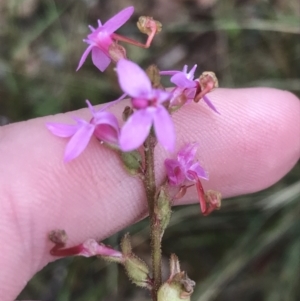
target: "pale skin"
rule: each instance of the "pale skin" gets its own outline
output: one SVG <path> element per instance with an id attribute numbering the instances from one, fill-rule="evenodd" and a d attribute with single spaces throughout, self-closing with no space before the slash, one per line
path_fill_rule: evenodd
<path id="1" fill-rule="evenodd" d="M 65 229 L 69 237 L 69 246 L 83 242 L 87 238 L 103 239 L 143 217 L 146 212 L 146 203 L 141 183 L 138 179 L 127 175 L 123 169 L 117 156 L 93 139 L 82 155 L 66 165 L 62 159 L 67 140 L 53 136 L 45 127 L 45 122 L 49 121 L 71 123 L 74 115 L 89 119 L 88 109 L 83 109 L 76 112 L 45 117 L 0 127 L 0 239 L 1 243 L 0 262 L 0 301 L 11 301 L 18 295 L 32 276 L 49 262 L 55 260 L 48 252 L 53 245 L 46 237 L 50 230 L 58 228 Z M 265 188 L 275 183 L 295 165 L 300 155 L 300 103 L 298 98 L 289 92 L 266 88 L 218 89 L 208 95 L 222 115 L 214 114 L 203 102 L 186 106 L 173 116 L 177 134 L 177 150 L 188 142 L 199 141 L 198 159 L 209 172 L 210 178 L 208 182 L 203 181 L 204 188 L 217 190 L 221 192 L 224 198 L 254 192 Z M 156 168 L 158 181 L 162 180 L 164 175 L 163 160 L 167 154 L 159 145 L 156 154 L 158 163 Z M 196 189 L 190 189 L 186 196 L 176 203 L 180 204 L 197 203 Z M 124 106 L 122 102 L 110 110 L 120 115 Z"/>

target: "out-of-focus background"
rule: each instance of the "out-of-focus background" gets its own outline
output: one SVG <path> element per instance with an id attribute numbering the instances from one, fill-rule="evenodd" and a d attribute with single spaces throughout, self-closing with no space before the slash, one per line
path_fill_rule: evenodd
<path id="1" fill-rule="evenodd" d="M 0 124 L 77 109 L 85 106 L 84 100 L 88 99 L 94 104 L 113 100 L 121 95 L 112 66 L 103 75 L 92 65 L 90 57 L 79 72 L 75 72 L 80 57 L 86 47 L 82 40 L 88 32 L 87 24 L 96 25 L 98 19 L 105 21 L 124 7 L 134 4 L 136 13 L 117 33 L 145 42 L 146 37 L 138 32 L 135 24 L 139 15 L 150 15 L 163 22 L 163 31 L 156 37 L 150 51 L 125 45 L 129 57 L 145 67 L 152 63 L 157 63 L 160 69 L 182 69 L 184 64 L 198 64 L 198 73 L 207 70 L 215 71 L 222 87 L 239 87 L 266 86 L 289 90 L 300 96 L 300 3 L 296 0 L 243 0 L 228 1 L 224 0 L 124 0 L 120 1 L 90 0 L 0 0 Z M 198 205 L 176 208 L 163 242 L 164 252 L 164 264 L 167 269 L 169 253 L 174 252 L 179 256 L 183 267 L 197 284 L 192 301 L 227 301 L 231 300 L 256 301 L 300 301 L 300 168 L 299 163 L 283 180 L 269 189 L 255 194 L 227 200 L 223 204 L 222 209 L 208 217 L 200 217 Z M 20 295 L 19 299 L 90 301 L 106 300 L 139 301 L 150 300 L 148 293 L 135 287 L 127 280 L 123 269 L 95 258 L 67 258 L 49 265 L 32 279 Z M 131 231 L 136 253 L 147 261 L 149 257 L 149 247 L 147 223 L 143 221 L 106 240 L 115 247 L 125 232 Z"/>

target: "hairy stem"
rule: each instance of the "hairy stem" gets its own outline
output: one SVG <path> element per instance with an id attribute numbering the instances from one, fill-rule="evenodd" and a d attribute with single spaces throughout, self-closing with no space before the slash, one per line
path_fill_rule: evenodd
<path id="1" fill-rule="evenodd" d="M 154 160 L 154 151 L 156 140 L 154 135 L 152 131 L 145 142 L 145 178 L 144 182 L 146 193 L 148 205 L 151 227 L 150 226 L 151 236 L 151 247 L 152 259 L 153 281 L 153 288 L 152 295 L 153 301 L 157 301 L 157 292 L 161 284 L 162 279 L 161 274 L 161 231 L 160 222 L 156 215 L 157 210 L 156 185 L 155 181 Z"/>

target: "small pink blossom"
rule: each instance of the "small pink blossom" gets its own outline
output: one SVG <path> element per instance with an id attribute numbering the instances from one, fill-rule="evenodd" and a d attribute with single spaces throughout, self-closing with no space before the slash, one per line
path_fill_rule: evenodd
<path id="1" fill-rule="evenodd" d="M 200 180 L 200 178 L 208 180 L 208 174 L 199 163 L 200 162 L 195 161 L 195 156 L 197 149 L 197 143 L 188 144 L 184 147 L 178 152 L 177 159 L 166 159 L 165 164 L 168 180 L 170 185 L 174 186 L 179 187 L 179 191 L 174 198 L 179 198 L 183 197 L 189 187 L 194 186 L 196 187 L 197 192 L 199 200 L 201 211 L 203 215 L 208 215 L 214 210 L 220 208 L 220 199 L 219 195 L 215 192 L 211 191 L 207 194 L 204 193 L 204 190 Z M 186 185 L 186 182 L 192 182 L 192 185 Z"/>
<path id="2" fill-rule="evenodd" d="M 137 110 L 129 118 L 121 130 L 119 142 L 120 148 L 124 151 L 130 151 L 136 149 L 141 146 L 149 134 L 153 124 L 157 139 L 167 150 L 171 151 L 174 149 L 175 141 L 175 133 L 173 123 L 170 115 L 166 108 L 162 104 L 169 99 L 171 95 L 170 93 L 162 90 L 152 88 L 150 80 L 145 72 L 136 64 L 130 61 L 123 59 L 118 61 L 116 70 L 118 75 L 119 83 L 123 91 L 127 94 L 132 97 L 132 102 L 133 108 Z"/>
<path id="3" fill-rule="evenodd" d="M 107 112 L 102 109 L 96 111 L 87 99 L 87 103 L 93 117 L 89 122 L 79 118 L 74 118 L 77 123 L 74 125 L 70 125 L 50 122 L 46 124 L 46 127 L 55 135 L 60 137 L 71 138 L 67 145 L 64 156 L 65 163 L 74 159 L 82 153 L 87 146 L 90 140 L 93 135 L 100 140 L 114 145 L 118 145 L 119 131 L 119 127 L 118 122 L 115 116 L 111 113 Z"/>
<path id="4" fill-rule="evenodd" d="M 199 163 L 200 162 L 195 161 L 195 157 L 197 149 L 197 143 L 188 144 L 184 147 L 178 152 L 177 159 L 165 159 L 165 165 L 169 182 L 173 186 L 181 186 L 187 181 L 196 182 L 196 177 L 199 178 L 208 179 L 208 174 Z"/>
<path id="5" fill-rule="evenodd" d="M 171 70 L 167 71 L 161 71 L 160 74 L 165 75 L 171 75 L 170 81 L 177 86 L 176 87 L 173 92 L 173 96 L 171 102 L 172 105 L 178 105 L 177 100 L 181 98 L 179 97 L 184 95 L 185 103 L 189 103 L 194 100 L 195 96 L 201 91 L 201 86 L 200 88 L 199 80 L 194 80 L 194 75 L 197 65 L 195 64 L 192 69 L 188 73 L 187 65 L 184 66 L 182 71 Z M 202 98 L 207 105 L 214 111 L 217 113 L 219 113 L 215 107 L 205 94 Z"/>
<path id="6" fill-rule="evenodd" d="M 103 72 L 107 68 L 111 61 L 111 57 L 109 53 L 109 48 L 112 44 L 114 42 L 113 33 L 118 29 L 125 23 L 126 23 L 133 13 L 135 8 L 131 7 L 127 7 L 111 18 L 107 22 L 102 25 L 101 21 L 98 19 L 98 28 L 89 27 L 92 32 L 83 41 L 90 45 L 88 47 L 84 52 L 81 58 L 78 66 L 76 71 L 79 70 L 85 61 L 91 50 L 92 52 L 92 60 L 94 64 L 99 70 Z"/>
<path id="7" fill-rule="evenodd" d="M 197 144 L 195 143 L 193 144 L 188 144 L 178 152 L 177 159 L 166 159 L 165 164 L 168 180 L 170 185 L 174 186 L 179 187 L 179 191 L 177 193 L 174 198 L 180 198 L 184 196 L 188 188 L 195 186 L 197 191 L 201 211 L 204 216 L 207 216 L 215 210 L 219 209 L 221 205 L 221 195 L 218 191 L 209 190 L 205 193 L 200 178 L 208 180 L 208 176 L 207 173 L 197 161 L 195 161 L 195 156 L 197 148 Z M 186 185 L 188 184 L 185 182 L 192 182 L 193 184 Z"/>

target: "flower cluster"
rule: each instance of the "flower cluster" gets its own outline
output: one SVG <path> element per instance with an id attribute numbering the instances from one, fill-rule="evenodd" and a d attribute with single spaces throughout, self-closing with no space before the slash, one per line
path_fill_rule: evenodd
<path id="1" fill-rule="evenodd" d="M 181 71 L 174 70 L 158 71 L 157 75 L 171 75 L 170 82 L 176 86 L 170 91 L 165 91 L 159 83 L 153 84 L 153 80 L 135 63 L 126 58 L 126 53 L 117 42 L 121 40 L 146 48 L 150 45 L 152 38 L 161 28 L 161 24 L 150 17 L 141 17 L 138 23 L 139 29 L 150 37 L 145 45 L 113 33 L 129 20 L 134 11 L 133 7 L 127 7 L 103 24 L 98 19 L 98 28 L 90 27 L 91 32 L 84 41 L 89 45 L 81 57 L 77 70 L 82 66 L 90 52 L 92 52 L 92 61 L 99 70 L 104 71 L 112 60 L 116 61 L 116 72 L 120 86 L 124 93 L 119 99 L 97 110 L 87 101 L 92 118 L 88 121 L 75 117 L 76 124 L 70 125 L 55 123 L 47 123 L 47 127 L 55 136 L 70 138 L 65 151 L 64 160 L 68 162 L 80 155 L 87 146 L 93 136 L 102 142 L 106 143 L 122 152 L 128 152 L 139 149 L 143 144 L 153 129 L 157 140 L 166 150 L 173 152 L 175 145 L 175 131 L 171 116 L 172 112 L 184 105 L 203 100 L 214 112 L 219 113 L 206 94 L 218 86 L 217 80 L 214 74 L 210 72 L 203 72 L 198 79 L 193 79 L 197 66 L 195 64 L 189 72 L 186 64 Z M 200 201 L 204 198 L 200 179 L 208 179 L 207 173 L 195 159 L 197 144 L 187 144 L 178 154 L 176 159 L 166 159 L 165 164 L 169 184 L 180 188 L 182 195 L 188 187 L 185 182 L 191 182 L 196 185 Z M 122 100 L 125 96 L 129 96 L 131 100 L 130 114 L 121 128 L 117 118 L 107 110 L 111 105 Z M 203 201 L 201 206 L 203 213 L 208 212 Z"/>
<path id="2" fill-rule="evenodd" d="M 171 215 L 172 200 L 183 197 L 189 187 L 196 187 L 202 215 L 208 215 L 214 210 L 220 208 L 221 197 L 219 193 L 211 190 L 205 192 L 201 183 L 202 179 L 208 180 L 208 174 L 196 159 L 198 143 L 188 143 L 177 154 L 175 159 L 165 159 L 166 176 L 161 186 L 156 186 L 157 180 L 155 176 L 155 146 L 158 141 L 168 152 L 173 152 L 176 145 L 175 128 L 172 119 L 171 114 L 185 105 L 194 104 L 202 100 L 212 111 L 219 113 L 216 108 L 206 95 L 219 85 L 213 72 L 203 72 L 198 79 L 194 79 L 197 64 L 189 72 L 186 64 L 181 71 L 172 70 L 166 71 L 159 71 L 157 67 L 152 65 L 145 71 L 135 63 L 127 59 L 125 48 L 117 43 L 120 41 L 130 43 L 143 48 L 149 48 L 153 38 L 161 29 L 161 23 L 148 16 L 141 16 L 137 24 L 140 31 L 149 36 L 144 44 L 114 33 L 128 21 L 134 10 L 133 7 L 127 7 L 103 24 L 98 19 L 98 28 L 90 27 L 91 32 L 84 41 L 88 46 L 82 55 L 77 70 L 81 68 L 90 52 L 95 66 L 103 73 L 112 61 L 116 63 L 115 71 L 118 81 L 123 93 L 118 99 L 103 106 L 99 109 L 95 109 L 87 99 L 86 102 L 91 116 L 88 121 L 74 116 L 75 124 L 66 124 L 50 122 L 46 124 L 50 132 L 58 137 L 69 138 L 65 151 L 64 161 L 68 162 L 76 158 L 85 150 L 90 140 L 95 138 L 115 151 L 119 156 L 125 169 L 132 175 L 138 175 L 143 184 L 147 197 L 151 228 L 152 272 L 149 266 L 133 252 L 129 235 L 125 234 L 121 243 L 121 251 L 116 250 L 91 238 L 75 246 L 67 247 L 67 236 L 65 230 L 55 230 L 50 232 L 49 239 L 55 244 L 49 253 L 53 256 L 101 256 L 103 259 L 123 265 L 130 280 L 138 286 L 149 289 L 154 300 L 164 301 L 185 299 L 189 301 L 195 284 L 179 266 L 179 261 L 176 255 L 171 255 L 170 266 L 170 276 L 166 282 L 162 283 L 161 270 L 161 241 L 165 230 L 169 223 Z M 130 105 L 123 110 L 123 124 L 109 109 L 114 105 L 124 99 L 128 95 Z M 160 75 L 171 75 L 170 81 L 175 87 L 166 91 L 160 82 Z M 178 191 L 171 197 L 173 191 L 172 187 Z"/>

